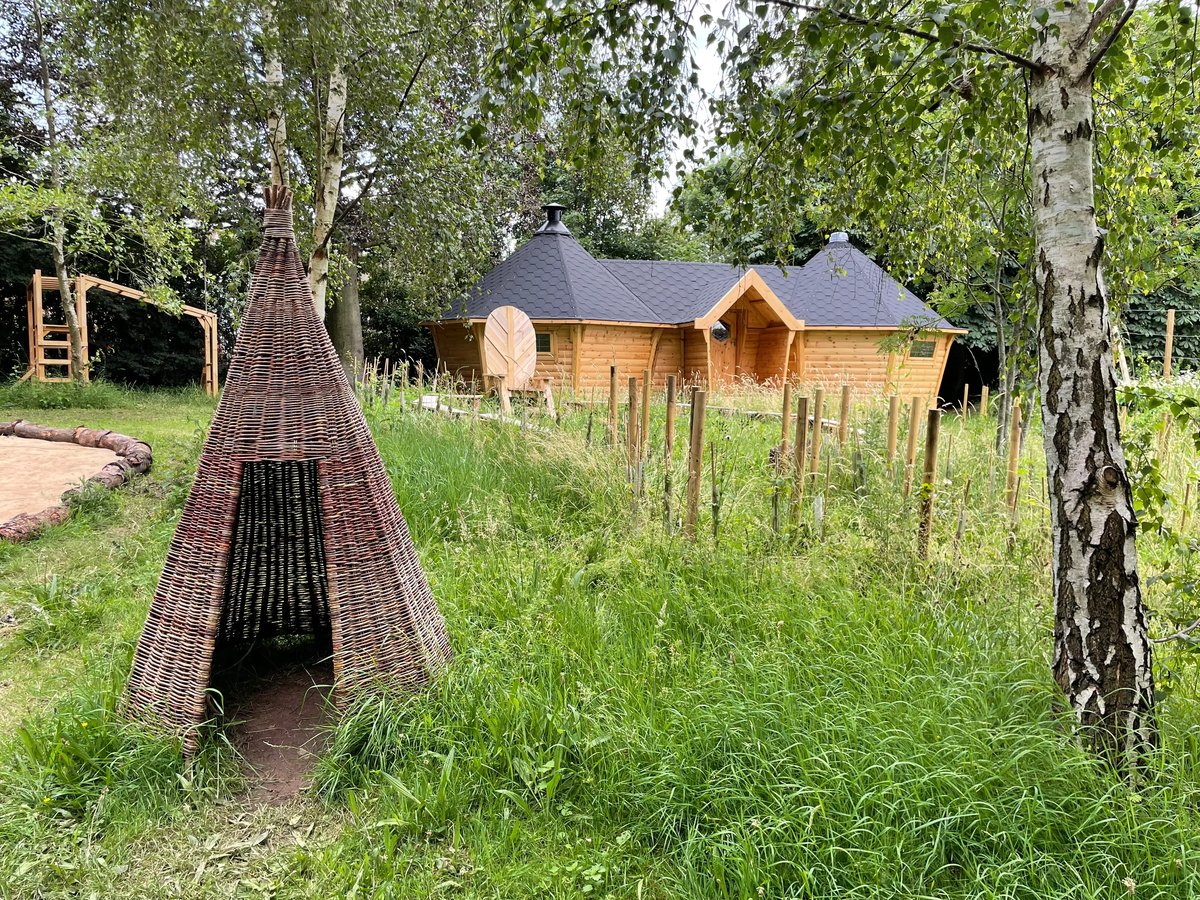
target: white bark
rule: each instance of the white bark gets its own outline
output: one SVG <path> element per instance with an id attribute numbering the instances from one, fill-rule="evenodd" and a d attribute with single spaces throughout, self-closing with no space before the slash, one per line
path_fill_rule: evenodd
<path id="1" fill-rule="evenodd" d="M 317 313 L 324 320 L 329 266 L 329 237 L 340 193 L 344 147 L 344 121 L 347 99 L 347 80 L 340 59 L 334 66 L 330 75 L 325 116 L 320 135 L 317 179 L 314 205 L 313 236 L 314 247 L 309 262 L 309 280 Z"/>
<path id="2" fill-rule="evenodd" d="M 86 361 L 82 353 L 82 335 L 65 259 L 65 224 L 61 208 L 55 205 L 50 211 L 52 253 L 68 335 L 71 376 L 77 383 L 87 381 Z M 61 194 L 64 185 L 60 143 L 58 137 L 54 99 L 46 48 L 46 39 L 39 0 L 33 0 L 32 6 L 39 58 L 40 76 L 46 120 L 47 145 L 50 161 L 51 184 L 56 193 Z M 36 369 L 37 359 L 29 361 Z M 40 328 L 41 322 L 33 324 L 35 328 Z"/>
<path id="3" fill-rule="evenodd" d="M 1067 0 L 1066 5 L 1042 7 L 1050 16 L 1035 40 L 1034 59 L 1040 69 L 1031 79 L 1030 120 L 1039 313 L 1039 373 L 1045 448 L 1050 482 L 1056 611 L 1054 673 L 1079 722 L 1084 741 L 1123 768 L 1136 761 L 1155 741 L 1151 652 L 1137 571 L 1135 514 L 1119 434 L 1107 304 L 1100 271 L 1105 243 L 1095 218 L 1093 175 L 1093 83 L 1089 66 L 1091 13 L 1086 0 Z"/>
<path id="4" fill-rule="evenodd" d="M 267 133 L 272 185 L 289 186 L 289 176 L 287 164 L 287 138 L 286 119 L 283 110 L 283 87 L 284 81 L 282 61 L 280 54 L 280 37 L 273 4 L 268 0 L 264 7 L 264 20 L 267 42 L 265 65 L 269 105 L 267 116 Z"/>

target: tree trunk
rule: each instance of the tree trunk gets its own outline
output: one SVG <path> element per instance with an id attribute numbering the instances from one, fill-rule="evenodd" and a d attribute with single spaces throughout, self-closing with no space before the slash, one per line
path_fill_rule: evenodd
<path id="1" fill-rule="evenodd" d="M 264 6 L 264 19 L 266 44 L 265 67 L 269 106 L 267 114 L 267 126 L 268 152 L 270 159 L 272 185 L 289 186 L 289 176 L 287 161 L 287 132 L 285 115 L 283 111 L 283 70 L 279 44 L 280 38 L 272 0 L 267 0 Z"/>
<path id="2" fill-rule="evenodd" d="M 327 327 L 335 349 L 349 378 L 353 380 L 357 372 L 361 372 L 365 361 L 362 332 L 359 293 L 358 248 L 351 243 L 348 248 L 348 269 L 340 297 L 334 303 L 327 321 Z"/>
<path id="3" fill-rule="evenodd" d="M 318 316 L 324 319 L 329 267 L 329 240 L 340 191 L 344 146 L 344 120 L 347 98 L 347 84 L 345 72 L 339 60 L 330 76 L 325 117 L 320 136 L 318 172 L 314 202 L 313 249 L 309 263 L 309 282 Z"/>
<path id="4" fill-rule="evenodd" d="M 1051 500 L 1055 609 L 1054 675 L 1079 722 L 1083 741 L 1125 771 L 1156 743 L 1151 652 L 1137 571 L 1135 514 L 1119 435 L 1107 304 L 1100 272 L 1104 243 L 1095 218 L 1093 174 L 1093 79 L 1088 67 L 1090 6 L 1080 0 L 1068 0 L 1067 5 L 1041 7 L 1049 17 L 1035 37 L 1034 60 L 1041 68 L 1031 78 L 1030 127 L 1037 265 L 1039 372 L 1043 427 Z"/>
<path id="5" fill-rule="evenodd" d="M 52 240 L 52 253 L 68 335 L 71 376 L 78 384 L 87 381 L 87 370 L 82 351 L 82 335 L 65 259 L 65 224 L 61 208 L 56 205 L 49 212 Z M 50 160 L 51 184 L 60 197 L 63 189 L 62 167 L 45 34 L 39 0 L 33 0 L 32 7 L 39 56 L 41 85 L 46 119 L 47 147 Z M 37 360 L 31 359 L 31 364 L 36 370 Z M 40 328 L 41 323 L 33 323 L 33 327 Z"/>

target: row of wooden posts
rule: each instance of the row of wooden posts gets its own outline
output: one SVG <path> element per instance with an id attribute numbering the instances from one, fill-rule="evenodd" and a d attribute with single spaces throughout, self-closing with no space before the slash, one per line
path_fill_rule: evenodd
<path id="1" fill-rule="evenodd" d="M 793 525 L 798 524 L 807 480 L 815 480 L 819 473 L 824 420 L 825 389 L 817 387 L 810 404 L 809 396 L 798 398 L 793 435 L 791 382 L 783 383 L 780 443 L 771 455 L 780 475 L 785 475 L 790 454 L 792 483 L 789 517 Z M 629 376 L 626 427 L 627 472 L 635 501 L 644 494 L 644 473 L 649 431 L 652 382 L 650 370 L 645 369 L 641 378 Z M 696 534 L 701 494 L 707 391 L 698 387 L 691 395 L 683 533 L 692 539 Z M 925 560 L 928 556 L 936 490 L 941 411 L 935 408 L 926 411 L 924 468 L 920 488 L 920 517 L 918 531 L 918 554 Z M 668 526 L 673 521 L 672 480 L 677 408 L 677 379 L 671 374 L 666 379 L 666 412 L 664 442 L 664 513 Z M 1010 420 L 1006 485 L 1006 505 L 1014 524 L 1021 481 L 1018 470 L 1021 427 L 1020 400 L 1014 400 Z M 903 495 L 910 496 L 913 486 L 922 409 L 930 406 L 925 397 L 912 397 L 904 468 Z M 618 373 L 615 366 L 610 369 L 607 435 L 611 447 L 619 444 L 619 408 Z M 886 460 L 893 467 L 897 460 L 901 398 L 894 394 L 889 398 Z M 837 429 L 838 443 L 845 448 L 850 436 L 852 390 L 850 384 L 842 384 Z M 958 537 L 961 541 L 970 489 L 970 478 L 965 483 Z M 986 417 L 990 390 L 984 385 L 978 412 Z M 969 410 L 967 385 L 964 389 L 962 413 L 964 422 Z"/>
<path id="2" fill-rule="evenodd" d="M 793 427 L 792 383 L 783 383 L 780 442 L 770 454 L 778 475 L 785 481 L 790 467 L 791 487 L 788 517 L 793 526 L 798 525 L 807 484 L 818 479 L 824 429 L 835 427 L 839 446 L 846 447 L 852 434 L 852 390 L 848 383 L 841 386 L 837 423 L 824 421 L 825 390 L 817 386 L 812 397 L 797 398 Z M 941 412 L 930 408 L 926 397 L 912 397 L 903 467 L 902 492 L 906 498 L 913 492 L 922 410 L 926 410 L 924 466 L 919 491 L 920 514 L 917 537 L 918 554 L 927 559 L 935 505 Z M 651 373 L 647 368 L 640 378 L 629 376 L 625 441 L 629 482 L 635 504 L 645 494 L 644 469 L 648 449 L 652 395 Z M 695 538 L 702 490 L 707 391 L 699 387 L 691 393 L 687 456 L 687 481 L 682 523 L 684 536 Z M 672 374 L 666 380 L 666 411 L 664 445 L 664 517 L 669 527 L 674 522 L 673 462 L 677 428 L 678 380 Z M 1005 489 L 1006 508 L 1014 525 L 1021 482 L 1018 467 L 1022 413 L 1019 400 L 1014 400 L 1010 421 Z M 409 366 L 406 362 L 393 368 L 387 360 L 366 365 L 362 381 L 381 385 L 380 403 L 386 405 L 389 385 L 396 376 L 407 382 Z M 889 397 L 885 457 L 890 468 L 897 464 L 902 399 L 896 393 Z M 607 426 L 608 443 L 615 448 L 620 442 L 620 396 L 617 367 L 610 368 Z M 969 478 L 964 486 L 957 540 L 961 541 L 971 486 Z M 978 409 L 980 416 L 988 415 L 989 387 L 983 385 Z M 963 393 L 963 420 L 968 414 L 968 384 Z M 714 470 L 713 497 L 714 517 L 719 500 Z M 423 366 L 417 362 L 415 375 L 424 382 Z M 823 510 L 822 498 L 814 489 L 814 502 Z M 781 524 L 778 511 L 773 524 L 777 531 Z"/>

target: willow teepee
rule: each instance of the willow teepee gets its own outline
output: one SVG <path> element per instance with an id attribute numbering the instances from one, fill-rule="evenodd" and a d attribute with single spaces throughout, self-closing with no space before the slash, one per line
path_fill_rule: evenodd
<path id="1" fill-rule="evenodd" d="M 226 383 L 135 655 L 127 700 L 134 715 L 184 731 L 187 751 L 196 749 L 195 725 L 208 717 L 206 700 L 215 652 L 283 635 L 311 634 L 328 639 L 333 652 L 335 701 L 372 685 L 420 687 L 451 653 L 444 623 L 427 583 L 377 449 L 333 347 L 316 313 L 293 235 L 290 191 L 280 187 L 267 189 L 264 238 Z"/>

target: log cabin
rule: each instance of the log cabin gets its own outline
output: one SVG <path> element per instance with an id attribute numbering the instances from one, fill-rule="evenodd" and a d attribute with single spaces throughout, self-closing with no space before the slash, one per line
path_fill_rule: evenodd
<path id="1" fill-rule="evenodd" d="M 430 323 L 441 369 L 465 381 L 482 382 L 482 332 L 489 312 L 507 304 L 526 312 L 536 328 L 538 377 L 548 377 L 578 393 L 607 388 L 612 365 L 623 377 L 651 370 L 654 383 L 662 384 L 670 373 L 689 383 L 717 386 L 740 382 L 779 383 L 785 378 L 830 388 L 849 382 L 857 393 L 889 393 L 925 397 L 935 405 L 949 350 L 956 335 L 963 334 L 851 244 L 845 232 L 832 233 L 828 245 L 802 266 L 740 268 L 721 263 L 595 259 L 576 241 L 562 221 L 563 206 L 546 205 L 547 220 L 532 238 L 488 273 L 437 320 Z"/>

